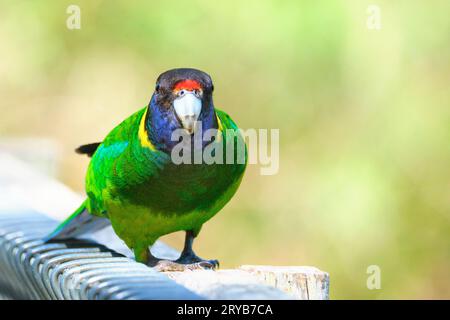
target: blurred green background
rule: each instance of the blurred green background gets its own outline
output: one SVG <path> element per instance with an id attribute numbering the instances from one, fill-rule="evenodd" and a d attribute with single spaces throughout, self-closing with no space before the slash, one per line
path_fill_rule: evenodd
<path id="1" fill-rule="evenodd" d="M 195 67 L 210 73 L 215 82 L 215 104 L 230 114 L 242 128 L 280 128 L 280 172 L 272 176 L 261 176 L 257 165 L 249 166 L 240 190 L 222 212 L 206 224 L 196 244 L 200 256 L 220 259 L 223 268 L 245 264 L 312 265 L 331 273 L 331 298 L 450 298 L 450 1 L 445 1 L 323 1 L 70 1 L 1 1 L 0 9 L 0 137 L 50 137 L 62 145 L 62 161 L 57 176 L 78 192 L 82 192 L 88 159 L 74 154 L 73 149 L 80 144 L 101 140 L 115 125 L 149 101 L 156 77 L 165 70 L 176 67 Z M 67 8 L 71 3 L 81 7 L 81 30 L 69 30 L 66 26 Z M 381 290 L 368 290 L 366 285 L 368 265 L 378 265 L 381 269 Z M 377 4 L 381 10 L 381 30 L 369 30 L 366 25 L 369 4 Z M 180 232 L 164 239 L 180 249 L 184 237 Z"/>

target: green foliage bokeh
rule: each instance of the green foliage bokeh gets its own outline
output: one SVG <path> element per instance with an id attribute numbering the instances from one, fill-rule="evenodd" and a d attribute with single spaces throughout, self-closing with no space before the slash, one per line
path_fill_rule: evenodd
<path id="1" fill-rule="evenodd" d="M 76 145 L 100 140 L 116 124 L 149 101 L 156 77 L 165 70 L 177 67 L 195 67 L 210 73 L 215 83 L 215 104 L 230 114 L 242 128 L 280 128 L 280 172 L 272 176 L 260 176 L 258 166 L 250 166 L 240 190 L 230 204 L 204 227 L 195 247 L 201 256 L 219 259 L 225 268 L 245 264 L 312 265 L 331 273 L 331 298 L 450 298 L 450 240 L 450 2 L 434 0 L 432 5 L 417 1 L 375 1 L 381 10 L 381 30 L 371 30 L 366 27 L 368 1 L 85 1 L 4 1 L 0 5 L 0 135 L 52 137 L 64 146 L 59 178 L 82 193 L 87 160 L 72 153 Z M 71 3 L 81 7 L 81 30 L 69 30 L 66 26 L 67 8 Z M 381 266 L 382 289 L 368 291 L 366 269 L 371 265 Z M 166 241 L 177 246 L 181 245 L 182 236 L 171 236 Z"/>

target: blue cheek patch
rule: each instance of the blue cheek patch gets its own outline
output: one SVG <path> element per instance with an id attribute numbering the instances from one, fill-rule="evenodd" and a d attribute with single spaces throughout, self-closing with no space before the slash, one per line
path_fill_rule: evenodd
<path id="1" fill-rule="evenodd" d="M 156 147 L 158 149 L 167 151 L 171 151 L 173 147 L 179 143 L 179 141 L 171 141 L 172 134 L 174 130 L 182 128 L 173 108 L 168 109 L 168 110 L 157 105 L 152 98 L 150 105 L 148 116 L 149 118 L 146 124 L 146 129 L 149 135 L 149 138 Z M 207 130 L 214 127 L 215 116 L 214 107 L 211 100 L 210 103 L 207 103 L 202 110 L 198 119 L 202 124 L 203 133 Z"/>

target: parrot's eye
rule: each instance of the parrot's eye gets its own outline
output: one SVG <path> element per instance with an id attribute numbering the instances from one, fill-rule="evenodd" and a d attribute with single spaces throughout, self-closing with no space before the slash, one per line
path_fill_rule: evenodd
<path id="1" fill-rule="evenodd" d="M 193 92 L 196 97 L 201 98 L 203 94 L 202 90 L 200 89 L 197 89 L 193 90 Z"/>
<path id="2" fill-rule="evenodd" d="M 183 90 L 178 91 L 177 95 L 180 97 L 184 96 L 186 94 L 186 90 L 183 89 Z"/>
<path id="3" fill-rule="evenodd" d="M 155 88 L 155 91 L 158 92 L 159 92 L 160 86 L 158 83 Z"/>

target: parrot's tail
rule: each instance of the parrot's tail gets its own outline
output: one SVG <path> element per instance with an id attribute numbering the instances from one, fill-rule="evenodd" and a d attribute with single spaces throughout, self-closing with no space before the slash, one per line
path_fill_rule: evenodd
<path id="1" fill-rule="evenodd" d="M 61 240 L 73 238 L 88 233 L 97 231 L 106 227 L 110 225 L 109 219 L 100 217 L 90 214 L 87 210 L 85 201 L 72 215 L 63 222 L 50 234 L 44 238 L 44 242 L 49 242 L 57 240 Z"/>

